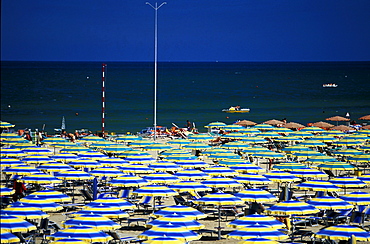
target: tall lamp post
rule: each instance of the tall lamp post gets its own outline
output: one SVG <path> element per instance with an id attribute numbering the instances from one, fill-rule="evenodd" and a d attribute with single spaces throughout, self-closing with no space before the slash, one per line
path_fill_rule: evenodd
<path id="1" fill-rule="evenodd" d="M 155 4 L 155 6 L 154 6 L 148 2 L 146 2 L 146 4 L 152 7 L 155 11 L 155 33 L 154 42 L 155 40 L 154 47 L 155 51 L 154 52 L 154 141 L 156 141 L 157 121 L 157 47 L 157 34 L 158 30 L 157 23 L 157 13 L 159 8 L 168 3 L 164 2 L 158 6 L 157 1 Z"/>

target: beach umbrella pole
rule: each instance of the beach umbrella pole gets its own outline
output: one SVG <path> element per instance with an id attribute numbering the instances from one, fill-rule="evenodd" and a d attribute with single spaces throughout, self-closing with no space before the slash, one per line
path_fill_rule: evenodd
<path id="1" fill-rule="evenodd" d="M 218 240 L 221 240 L 221 208 L 219 204 L 218 209 Z"/>

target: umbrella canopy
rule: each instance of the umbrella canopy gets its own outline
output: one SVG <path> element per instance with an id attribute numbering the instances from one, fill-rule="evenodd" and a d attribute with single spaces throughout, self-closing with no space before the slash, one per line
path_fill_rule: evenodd
<path id="1" fill-rule="evenodd" d="M 153 215 L 157 217 L 160 217 L 175 214 L 175 213 L 186 217 L 190 219 L 202 219 L 207 217 L 207 215 L 201 212 L 194 208 L 187 206 L 179 205 L 175 205 L 173 206 L 169 206 L 157 211 Z"/>
<path id="2" fill-rule="evenodd" d="M 53 159 L 56 161 L 68 162 L 71 161 L 78 159 L 78 156 L 72 153 L 66 153 L 68 152 L 62 153 L 63 152 L 56 154 L 52 156 L 49 157 Z"/>
<path id="3" fill-rule="evenodd" d="M 347 240 L 351 239 L 352 236 L 355 236 L 355 239 L 359 241 L 366 241 L 370 240 L 370 233 L 356 226 L 346 225 L 338 225 L 336 226 L 332 226 L 319 230 L 314 236 L 319 238 L 323 238 L 331 240 Z"/>
<path id="4" fill-rule="evenodd" d="M 353 128 L 348 126 L 342 125 L 339 125 L 335 126 L 329 129 L 332 130 L 336 130 L 344 132 L 352 131 L 355 129 Z"/>
<path id="5" fill-rule="evenodd" d="M 240 241 L 240 242 L 237 243 L 239 244 L 278 244 L 279 242 L 271 240 L 272 239 L 269 239 L 257 237 L 258 238 L 252 238 Z"/>
<path id="6" fill-rule="evenodd" d="M 320 210 L 309 204 L 302 202 L 294 200 L 290 200 L 282 202 L 281 202 L 274 205 L 265 211 L 269 214 L 276 215 L 291 215 L 295 214 L 300 215 L 314 214 L 319 212 Z"/>
<path id="7" fill-rule="evenodd" d="M 139 187 L 150 184 L 149 182 L 141 177 L 137 176 L 129 175 L 124 175 L 113 179 L 109 182 L 107 183 L 110 185 L 120 187 Z"/>
<path id="8" fill-rule="evenodd" d="M 60 205 L 48 199 L 34 195 L 30 195 L 28 196 L 23 198 L 18 201 L 11 204 L 10 206 L 13 207 L 26 207 L 24 208 L 30 207 L 39 209 L 46 212 L 51 211 L 58 211 L 63 209 L 64 208 Z"/>
<path id="9" fill-rule="evenodd" d="M 15 192 L 15 190 L 10 188 L 5 187 L 7 186 L 1 185 L 0 186 L 0 196 L 9 196 L 14 194 Z"/>
<path id="10" fill-rule="evenodd" d="M 151 168 L 155 170 L 156 171 L 162 171 L 169 172 L 167 171 L 174 172 L 175 172 L 179 170 L 182 170 L 182 167 L 174 163 L 166 161 L 157 161 L 159 162 L 152 163 L 148 166 Z"/>
<path id="11" fill-rule="evenodd" d="M 29 222 L 21 218 L 15 216 L 5 215 L 2 214 L 1 216 L 0 227 L 2 231 L 11 232 L 26 232 L 34 230 L 38 229 L 37 228 L 37 227 Z"/>
<path id="12" fill-rule="evenodd" d="M 331 124 L 326 122 L 320 121 L 318 122 L 312 123 L 312 127 L 313 126 L 321 128 L 330 128 L 335 126 Z"/>
<path id="13" fill-rule="evenodd" d="M 67 195 L 63 193 L 57 191 L 51 190 L 42 190 L 29 194 L 31 195 L 26 196 L 26 198 L 30 196 L 38 196 L 38 197 L 47 199 L 54 202 L 69 202 L 73 200 Z"/>
<path id="14" fill-rule="evenodd" d="M 244 174 L 234 177 L 234 181 L 235 180 L 241 183 L 252 184 L 257 184 L 262 185 L 269 184 L 273 184 L 274 182 L 270 180 L 266 177 L 262 175 L 251 173 L 246 173 L 248 174 Z"/>
<path id="15" fill-rule="evenodd" d="M 14 166 L 9 168 L 5 168 L 3 171 L 3 173 L 7 174 L 24 175 L 31 175 L 37 173 L 41 173 L 41 171 L 32 166 L 26 165 L 17 165 L 19 166 Z"/>
<path id="16" fill-rule="evenodd" d="M 142 164 L 138 164 L 134 163 L 133 164 L 129 164 L 121 166 L 118 167 L 118 169 L 126 174 L 146 173 L 153 173 L 154 171 L 154 170 L 150 168 L 146 165 Z"/>
<path id="17" fill-rule="evenodd" d="M 69 165 L 75 168 L 94 168 L 101 167 L 101 164 L 97 161 L 93 159 L 85 158 L 79 158 L 81 159 L 74 160 L 70 162 L 68 162 L 68 166 Z"/>
<path id="18" fill-rule="evenodd" d="M 23 179 L 19 179 L 20 182 L 38 184 L 47 184 L 60 183 L 63 181 L 51 175 L 43 173 L 34 173 L 36 174 L 28 175 L 21 178 Z"/>
<path id="19" fill-rule="evenodd" d="M 0 210 L 0 214 L 3 215 L 9 215 L 18 217 L 24 219 L 40 219 L 47 218 L 50 216 L 37 208 L 31 207 L 26 207 L 25 205 L 21 204 L 19 206 L 15 207 L 8 207 L 4 209 Z"/>
<path id="20" fill-rule="evenodd" d="M 212 177 L 200 170 L 190 169 L 185 169 L 180 171 L 179 171 L 174 174 L 174 175 L 180 179 L 185 180 L 202 180 L 211 178 Z"/>
<path id="21" fill-rule="evenodd" d="M 127 134 L 129 135 L 124 135 L 116 138 L 115 140 L 118 142 L 126 142 L 126 143 L 139 140 L 142 140 L 142 138 L 135 135 Z"/>
<path id="22" fill-rule="evenodd" d="M 53 152 L 50 150 L 46 148 L 40 147 L 34 146 L 36 147 L 29 147 L 22 150 L 24 152 L 27 154 L 46 155 L 51 155 Z"/>
<path id="23" fill-rule="evenodd" d="M 123 175 L 125 174 L 121 171 L 115 168 L 111 167 L 100 167 L 90 171 L 89 173 L 94 176 L 103 177 L 118 177 Z"/>
<path id="24" fill-rule="evenodd" d="M 28 155 L 26 154 L 21 150 L 16 148 L 1 148 L 1 152 L 0 153 L 1 157 L 22 157 Z"/>
<path id="25" fill-rule="evenodd" d="M 169 223 L 171 224 L 160 225 L 158 226 L 154 226 L 150 229 L 137 236 L 142 239 L 151 239 L 159 237 L 164 237 L 162 236 L 170 237 L 185 241 L 187 242 L 200 239 L 201 236 L 196 233 L 181 226 L 173 224 Z"/>
<path id="26" fill-rule="evenodd" d="M 303 164 L 298 162 L 290 161 L 292 162 L 282 162 L 273 166 L 274 171 L 276 169 L 284 171 L 293 171 L 298 169 L 302 169 L 306 168 L 306 165 Z"/>
<path id="27" fill-rule="evenodd" d="M 350 119 L 340 116 L 334 116 L 332 117 L 327 118 L 324 120 L 331 121 L 350 121 Z"/>
<path id="28" fill-rule="evenodd" d="M 334 210 L 339 209 L 337 210 L 344 209 L 349 209 L 353 208 L 353 205 L 339 198 L 337 198 L 329 196 L 324 196 L 322 197 L 314 198 L 310 200 L 307 201 L 308 204 L 312 205 L 317 208 L 321 210 Z"/>
<path id="29" fill-rule="evenodd" d="M 165 186 L 161 185 L 149 185 L 141 187 L 133 192 L 134 195 L 143 196 L 151 196 L 155 197 L 159 196 L 163 197 L 164 196 L 172 196 L 177 195 L 179 194 L 175 191 Z"/>
<path id="30" fill-rule="evenodd" d="M 277 200 L 277 197 L 270 193 L 270 192 L 260 189 L 246 189 L 248 190 L 241 191 L 233 195 L 247 202 L 269 202 Z"/>
<path id="31" fill-rule="evenodd" d="M 85 205 L 89 207 L 101 206 L 118 208 L 121 210 L 131 210 L 136 208 L 136 206 L 130 202 L 127 201 L 123 199 L 112 197 L 103 197 L 105 198 L 100 198 L 93 201 Z"/>
<path id="32" fill-rule="evenodd" d="M 95 178 L 91 175 L 83 171 L 77 170 L 66 170 L 68 171 L 64 171 L 56 173 L 55 176 L 56 177 L 60 179 L 67 180 L 86 180 Z"/>
<path id="33" fill-rule="evenodd" d="M 30 155 L 23 158 L 22 161 L 23 162 L 30 164 L 35 163 L 33 164 L 46 163 L 51 162 L 55 162 L 54 160 L 49 157 L 45 155 Z"/>
<path id="34" fill-rule="evenodd" d="M 59 230 L 59 231 L 47 237 L 49 239 L 54 240 L 58 240 L 66 238 L 73 238 L 89 242 L 106 242 L 113 239 L 110 235 L 107 234 L 102 231 L 86 226 L 73 226 L 66 229 Z"/>
<path id="35" fill-rule="evenodd" d="M 103 159 L 99 159 L 98 162 L 102 165 L 100 166 L 114 167 L 121 166 L 125 164 L 129 164 L 126 161 L 120 158 L 101 158 Z"/>
<path id="36" fill-rule="evenodd" d="M 307 177 L 314 178 L 319 178 L 328 177 L 328 175 L 316 169 L 310 168 L 303 168 L 301 169 L 297 169 L 290 172 L 292 174 L 297 177 L 304 178 L 309 178 Z"/>
<path id="37" fill-rule="evenodd" d="M 316 126 L 308 126 L 310 127 L 306 127 L 302 129 L 301 130 L 301 131 L 306 132 L 315 133 L 319 133 L 324 131 L 323 129 Z"/>
<path id="38" fill-rule="evenodd" d="M 234 170 L 239 173 L 255 173 L 264 171 L 264 169 L 256 165 L 249 163 L 240 163 L 233 166 L 230 166 L 230 169 Z M 221 161 L 220 164 L 223 164 L 223 161 Z"/>
<path id="39" fill-rule="evenodd" d="M 37 169 L 48 172 L 58 172 L 70 170 L 72 170 L 74 169 L 70 166 L 64 163 L 58 162 L 52 162 L 50 163 L 46 163 L 41 165 L 37 167 Z"/>
<path id="40" fill-rule="evenodd" d="M 63 225 L 64 228 L 68 228 L 74 226 L 79 226 L 81 225 L 91 227 L 98 230 L 113 230 L 121 228 L 121 226 L 108 218 L 100 215 L 90 214 L 86 214 L 88 215 L 81 215 L 72 219 L 70 219 L 64 222 Z"/>
<path id="41" fill-rule="evenodd" d="M 194 142 L 183 146 L 184 149 L 195 150 L 204 150 L 209 149 L 212 147 L 204 143 L 200 142 Z"/>
<path id="42" fill-rule="evenodd" d="M 12 158 L 1 158 L 1 166 L 4 167 L 11 167 L 19 165 L 24 165 L 26 164 L 18 159 Z"/>
<path id="43" fill-rule="evenodd" d="M 0 231 L 0 235 L 1 243 L 19 243 L 20 241 L 20 239 L 18 237 L 11 233 L 2 229 Z"/>
<path id="44" fill-rule="evenodd" d="M 255 225 L 250 225 L 240 229 L 233 231 L 226 235 L 227 238 L 240 239 L 249 239 L 257 236 L 260 237 L 272 240 L 281 240 L 286 239 L 289 237 L 287 235 L 281 232 L 270 226 L 257 224 L 253 224 Z"/>
<path id="45" fill-rule="evenodd" d="M 51 244 L 76 244 L 74 243 L 79 244 L 89 244 L 89 242 L 80 240 L 79 239 L 71 238 L 63 238 L 65 239 L 61 239 L 54 241 L 48 243 Z"/>
<path id="46" fill-rule="evenodd" d="M 235 176 L 239 174 L 235 171 L 227 167 L 221 166 L 211 166 L 213 167 L 206 168 L 202 170 L 205 173 L 211 176 Z"/>
<path id="47" fill-rule="evenodd" d="M 228 188 L 241 187 L 242 185 L 242 184 L 235 180 L 229 178 L 221 177 L 212 177 L 214 178 L 206 179 L 207 180 L 200 182 L 206 186 L 216 188 Z"/>
<path id="48" fill-rule="evenodd" d="M 5 121 L 0 121 L 0 128 L 8 128 L 15 127 L 15 125 Z"/>
<path id="49" fill-rule="evenodd" d="M 331 161 L 333 162 L 327 162 L 323 164 L 320 164 L 316 166 L 317 168 L 325 170 L 355 170 L 358 168 L 348 163 L 336 161 Z"/>
<path id="50" fill-rule="evenodd" d="M 344 188 L 356 188 L 365 187 L 367 184 L 359 179 L 352 177 L 338 177 L 330 180 L 328 181 L 339 187 Z"/>
<path id="51" fill-rule="evenodd" d="M 353 193 L 346 194 L 340 197 L 340 198 L 349 203 L 355 205 L 369 205 L 370 203 L 370 193 L 364 192 L 351 192 Z"/>
<path id="52" fill-rule="evenodd" d="M 293 129 L 304 128 L 305 126 L 299 123 L 294 122 L 291 122 L 281 125 L 286 128 Z"/>
<path id="53" fill-rule="evenodd" d="M 183 227 L 189 230 L 198 230 L 205 227 L 204 226 L 204 225 L 193 219 L 190 219 L 182 215 L 175 213 L 176 214 L 167 215 L 163 216 L 151 221 L 145 225 L 148 228 L 152 228 L 153 226 L 157 226 L 169 224 L 178 225 Z"/>
<path id="54" fill-rule="evenodd" d="M 258 124 L 252 127 L 259 130 L 272 130 L 274 127 L 273 126 L 268 124 L 265 124 L 261 123 L 263 124 Z"/>
<path id="55" fill-rule="evenodd" d="M 210 193 L 196 200 L 196 201 L 198 204 L 207 205 L 214 205 L 218 206 L 227 205 L 239 205 L 244 203 L 245 202 L 241 199 L 230 194 L 222 193 Z"/>
<path id="56" fill-rule="evenodd" d="M 297 188 L 302 190 L 321 191 L 337 191 L 341 188 L 327 181 L 316 180 L 312 180 L 310 181 L 306 181 L 296 185 Z"/>
<path id="57" fill-rule="evenodd" d="M 186 244 L 186 242 L 184 240 L 180 240 L 175 238 L 170 238 L 165 236 L 163 237 L 159 237 L 147 240 L 143 242 L 140 243 L 144 244 Z"/>
<path id="58" fill-rule="evenodd" d="M 268 178 L 270 180 L 276 182 L 290 182 L 299 181 L 300 179 L 291 174 L 287 172 L 281 171 L 272 171 L 269 173 L 264 174 L 264 176 Z"/>
<path id="59" fill-rule="evenodd" d="M 133 155 L 129 155 L 124 159 L 130 163 L 135 164 L 147 164 L 152 163 L 156 161 L 151 155 L 140 154 L 137 154 Z"/>
<path id="60" fill-rule="evenodd" d="M 143 146 L 143 150 L 150 151 L 162 151 L 172 149 L 172 147 L 168 145 L 160 143 L 154 143 L 149 145 L 148 145 L 144 147 Z"/>
<path id="61" fill-rule="evenodd" d="M 148 181 L 152 184 L 170 184 L 181 181 L 180 179 L 173 175 L 168 173 L 162 172 L 156 172 L 143 177 L 144 179 Z"/>
<path id="62" fill-rule="evenodd" d="M 226 123 L 218 121 L 214 121 L 216 122 L 212 122 L 205 126 L 203 127 L 208 128 L 221 128 L 227 125 L 226 124 Z"/>
<path id="63" fill-rule="evenodd" d="M 200 133 L 198 134 L 192 134 L 188 136 L 188 140 L 193 141 L 207 141 L 215 139 L 210 134 L 206 133 Z"/>
<path id="64" fill-rule="evenodd" d="M 169 188 L 175 190 L 179 192 L 186 192 L 203 191 L 209 191 L 213 190 L 209 187 L 201 183 L 194 181 L 180 181 L 169 186 Z"/>
<path id="65" fill-rule="evenodd" d="M 256 214 L 251 214 L 253 215 L 249 215 L 241 217 L 232 221 L 226 226 L 239 229 L 241 228 L 245 228 L 246 226 L 258 224 L 261 225 L 269 226 L 277 229 L 285 226 L 282 222 L 278 221 L 275 217 L 268 216 Z"/>
<path id="66" fill-rule="evenodd" d="M 129 214 L 118 207 L 108 206 L 100 203 L 99 205 L 91 206 L 86 206 L 81 210 L 70 215 L 72 216 L 76 216 L 92 214 L 99 215 L 109 218 L 125 218 L 129 217 Z"/>

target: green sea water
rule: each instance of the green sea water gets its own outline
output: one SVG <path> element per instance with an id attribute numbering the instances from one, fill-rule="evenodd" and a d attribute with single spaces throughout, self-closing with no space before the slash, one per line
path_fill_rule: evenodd
<path id="1" fill-rule="evenodd" d="M 213 121 L 221 121 L 230 124 L 240 119 L 252 120 L 258 123 L 271 119 L 283 119 L 304 124 L 324 120 L 328 117 L 337 115 L 344 116 L 349 113 L 352 120 L 358 121 L 359 117 L 370 114 L 370 62 L 292 62 L 224 63 L 220 62 L 206 63 L 178 63 L 167 62 L 158 64 L 157 109 L 157 125 L 171 127 L 173 122 L 181 127 L 185 125 L 187 120 L 194 122 L 201 132 L 207 130 L 203 127 Z M 43 128 L 50 133 L 61 126 L 61 121 L 64 116 L 67 131 L 85 128 L 95 132 L 101 130 L 102 116 L 102 62 L 1 62 L 1 120 L 10 122 L 16 125 L 15 129 L 39 129 Z M 115 63 L 108 62 L 105 77 L 105 130 L 118 133 L 137 132 L 145 127 L 152 126 L 154 122 L 154 68 L 153 63 L 140 62 L 132 63 L 127 62 Z M 234 105 L 252 109 L 249 114 L 227 114 L 220 111 Z M 322 88 L 323 83 L 338 83 L 338 88 Z"/>

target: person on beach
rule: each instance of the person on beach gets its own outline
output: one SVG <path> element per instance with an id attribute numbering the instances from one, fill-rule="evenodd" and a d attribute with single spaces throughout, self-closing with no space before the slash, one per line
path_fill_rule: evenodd
<path id="1" fill-rule="evenodd" d="M 25 139 L 29 141 L 32 141 L 32 138 L 29 130 L 26 130 L 24 136 Z"/>
<path id="2" fill-rule="evenodd" d="M 21 198 L 25 196 L 24 193 L 27 189 L 25 186 L 25 184 L 21 182 L 19 182 L 16 180 L 14 180 L 13 183 L 13 188 L 15 191 L 14 195 L 13 193 L 13 198 L 14 202 L 15 202 Z"/>
<path id="3" fill-rule="evenodd" d="M 187 121 L 186 127 L 188 130 L 189 132 L 191 129 L 191 123 L 188 119 Z"/>

